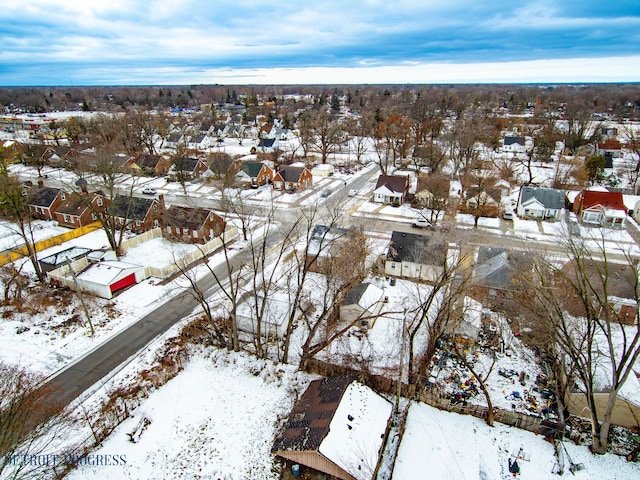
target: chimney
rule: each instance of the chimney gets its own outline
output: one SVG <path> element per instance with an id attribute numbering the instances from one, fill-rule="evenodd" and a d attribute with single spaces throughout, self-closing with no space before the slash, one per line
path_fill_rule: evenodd
<path id="1" fill-rule="evenodd" d="M 38 179 L 38 186 L 40 187 L 44 187 L 44 181 L 42 179 Z"/>

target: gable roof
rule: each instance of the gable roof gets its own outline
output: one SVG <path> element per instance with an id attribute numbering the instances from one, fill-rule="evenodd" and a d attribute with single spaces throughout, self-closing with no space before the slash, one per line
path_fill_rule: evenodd
<path id="1" fill-rule="evenodd" d="M 289 182 L 298 182 L 300 179 L 303 173 L 306 169 L 306 167 L 282 166 L 278 171 L 284 181 Z"/>
<path id="2" fill-rule="evenodd" d="M 387 255 L 387 260 L 395 262 L 409 262 L 423 264 L 442 265 L 446 254 L 444 246 L 440 244 L 433 235 L 423 235 L 396 231 L 392 231 L 391 241 Z"/>
<path id="3" fill-rule="evenodd" d="M 162 157 L 158 155 L 144 154 L 140 154 L 136 159 L 136 164 L 142 167 L 151 168 L 155 168 L 160 160 L 162 160 Z"/>
<path id="4" fill-rule="evenodd" d="M 118 195 L 113 200 L 111 210 L 116 217 L 125 218 L 140 221 L 144 220 L 150 208 L 156 200 L 144 198 L 122 196 Z"/>
<path id="5" fill-rule="evenodd" d="M 364 309 L 368 309 L 378 303 L 383 296 L 384 291 L 375 285 L 370 283 L 361 283 L 355 286 L 354 286 L 345 298 L 343 305 L 358 305 Z"/>
<path id="6" fill-rule="evenodd" d="M 391 403 L 371 389 L 363 385 L 350 376 L 338 376 L 313 381 L 294 406 L 288 419 L 284 430 L 274 444 L 272 451 L 276 453 L 290 451 L 315 451 L 352 477 L 358 480 L 371 480 L 392 409 Z"/>
<path id="7" fill-rule="evenodd" d="M 273 145 L 275 144 L 276 140 L 277 139 L 271 138 L 261 138 L 258 144 L 259 147 L 269 148 L 274 146 Z"/>
<path id="8" fill-rule="evenodd" d="M 264 163 L 260 162 L 246 161 L 241 164 L 241 170 L 245 173 L 251 178 L 256 178 L 260 172 L 264 165 Z"/>
<path id="9" fill-rule="evenodd" d="M 196 158 L 182 157 L 183 158 L 178 158 L 173 161 L 172 167 L 175 171 L 192 172 L 194 171 L 197 165 L 200 160 Z"/>
<path id="10" fill-rule="evenodd" d="M 584 190 L 579 194 L 580 198 L 580 208 L 583 210 L 599 205 L 605 208 L 617 210 L 628 211 L 624 204 L 622 193 L 618 192 L 601 191 L 593 190 Z"/>
<path id="11" fill-rule="evenodd" d="M 166 211 L 166 220 L 168 225 L 180 228 L 187 228 L 191 230 L 198 230 L 203 226 L 207 218 L 211 214 L 211 210 L 200 208 L 194 208 L 171 205 Z"/>
<path id="12" fill-rule="evenodd" d="M 69 195 L 65 201 L 56 209 L 56 212 L 61 214 L 76 215 L 80 215 L 83 211 L 87 209 L 89 205 L 97 195 L 96 194 L 90 195 L 74 193 Z"/>
<path id="13" fill-rule="evenodd" d="M 330 424 L 336 409 L 348 385 L 353 381 L 355 377 L 345 376 L 339 376 L 316 380 L 310 383 L 307 389 L 294 406 L 290 414 L 284 430 L 281 435 L 274 443 L 273 451 L 284 450 L 315 450 L 319 448 L 322 441 L 328 433 Z"/>
<path id="14" fill-rule="evenodd" d="M 505 290 L 519 290 L 518 285 L 514 283 L 514 279 L 518 276 L 516 270 L 521 266 L 526 266 L 529 261 L 525 252 L 509 251 L 500 247 L 486 247 L 484 246 L 479 248 L 474 271 L 474 277 L 480 285 L 487 287 Z"/>
<path id="15" fill-rule="evenodd" d="M 41 187 L 35 187 L 31 188 L 27 195 L 25 204 L 43 207 L 50 207 L 53 202 L 57 196 L 61 193 L 61 189 L 50 187 Z"/>
<path id="16" fill-rule="evenodd" d="M 504 139 L 504 145 L 507 146 L 517 144 L 523 146 L 525 145 L 525 139 L 524 137 L 516 136 L 506 136 Z"/>
<path id="17" fill-rule="evenodd" d="M 559 210 L 564 208 L 565 193 L 561 190 L 546 188 L 541 188 L 530 186 L 522 186 L 520 193 L 520 203 L 523 204 L 533 198 L 539 201 L 545 208 Z"/>
<path id="18" fill-rule="evenodd" d="M 377 182 L 375 189 L 376 190 L 381 187 L 385 187 L 389 190 L 396 193 L 405 193 L 408 183 L 407 177 L 403 176 L 384 175 L 380 175 Z"/>

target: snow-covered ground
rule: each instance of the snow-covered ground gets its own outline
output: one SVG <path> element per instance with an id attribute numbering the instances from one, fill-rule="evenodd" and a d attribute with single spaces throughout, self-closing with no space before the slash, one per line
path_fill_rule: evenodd
<path id="1" fill-rule="evenodd" d="M 510 461 L 520 452 L 528 459 L 518 461 L 520 468 L 520 478 L 530 480 L 547 480 L 560 477 L 553 474 L 557 461 L 553 446 L 542 437 L 526 431 L 496 423 L 492 428 L 480 419 L 439 410 L 421 403 L 412 403 L 408 415 L 406 429 L 399 449 L 394 471 L 393 480 L 401 480 L 415 478 L 428 478 L 434 480 L 468 479 L 493 480 L 513 478 L 508 469 Z M 640 464 L 627 462 L 624 458 L 609 454 L 601 456 L 593 456 L 586 447 L 564 442 L 570 458 L 576 464 L 582 463 L 586 469 L 575 473 L 576 478 L 591 479 L 636 480 L 640 477 Z M 567 460 L 564 477 L 572 477 Z"/>
<path id="2" fill-rule="evenodd" d="M 97 466 L 85 465 L 70 473 L 68 479 L 101 479 L 128 478 L 141 480 L 189 478 L 277 480 L 279 476 L 270 450 L 276 435 L 298 396 L 302 394 L 313 377 L 299 372 L 291 365 L 279 365 L 244 354 L 230 353 L 223 350 L 212 349 L 193 354 L 183 372 L 156 391 L 91 454 L 97 455 L 125 457 L 126 465 Z M 134 444 L 126 434 L 136 430 L 143 417 L 151 421 Z"/>

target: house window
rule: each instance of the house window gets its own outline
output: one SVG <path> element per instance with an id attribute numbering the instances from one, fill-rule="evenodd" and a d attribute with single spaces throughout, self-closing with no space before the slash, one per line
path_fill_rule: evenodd
<path id="1" fill-rule="evenodd" d="M 183 228 L 182 231 L 183 235 L 188 235 L 189 231 L 189 229 L 187 228 Z"/>
<path id="2" fill-rule="evenodd" d="M 70 222 L 69 215 L 65 214 L 63 214 L 63 218 L 65 223 L 69 223 Z"/>
<path id="3" fill-rule="evenodd" d="M 93 221 L 97 220 L 97 217 L 95 213 L 92 213 L 91 218 L 92 216 L 92 220 L 95 220 Z"/>
<path id="4" fill-rule="evenodd" d="M 62 200 L 66 200 L 66 196 L 65 193 L 61 193 L 61 198 Z"/>
<path id="5" fill-rule="evenodd" d="M 158 204 L 154 204 L 153 211 L 157 213 L 158 210 L 157 205 Z"/>
<path id="6" fill-rule="evenodd" d="M 140 221 L 136 221 L 135 224 L 138 228 L 141 224 L 141 223 Z"/>
<path id="7" fill-rule="evenodd" d="M 103 201 L 101 197 L 98 197 L 96 201 L 97 206 L 101 206 L 103 205 Z"/>

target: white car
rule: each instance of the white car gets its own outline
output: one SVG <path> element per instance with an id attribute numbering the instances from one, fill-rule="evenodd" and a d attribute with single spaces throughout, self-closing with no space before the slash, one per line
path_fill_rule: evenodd
<path id="1" fill-rule="evenodd" d="M 351 189 L 348 191 L 348 195 L 349 197 L 353 197 L 357 195 L 358 191 L 355 189 Z"/>
<path id="2" fill-rule="evenodd" d="M 156 189 L 148 187 L 147 187 L 142 190 L 143 195 L 144 194 L 150 195 L 154 195 L 157 193 Z"/>
<path id="3" fill-rule="evenodd" d="M 415 228 L 419 228 L 432 229 L 433 225 L 428 220 L 424 219 L 418 219 L 411 225 Z"/>

